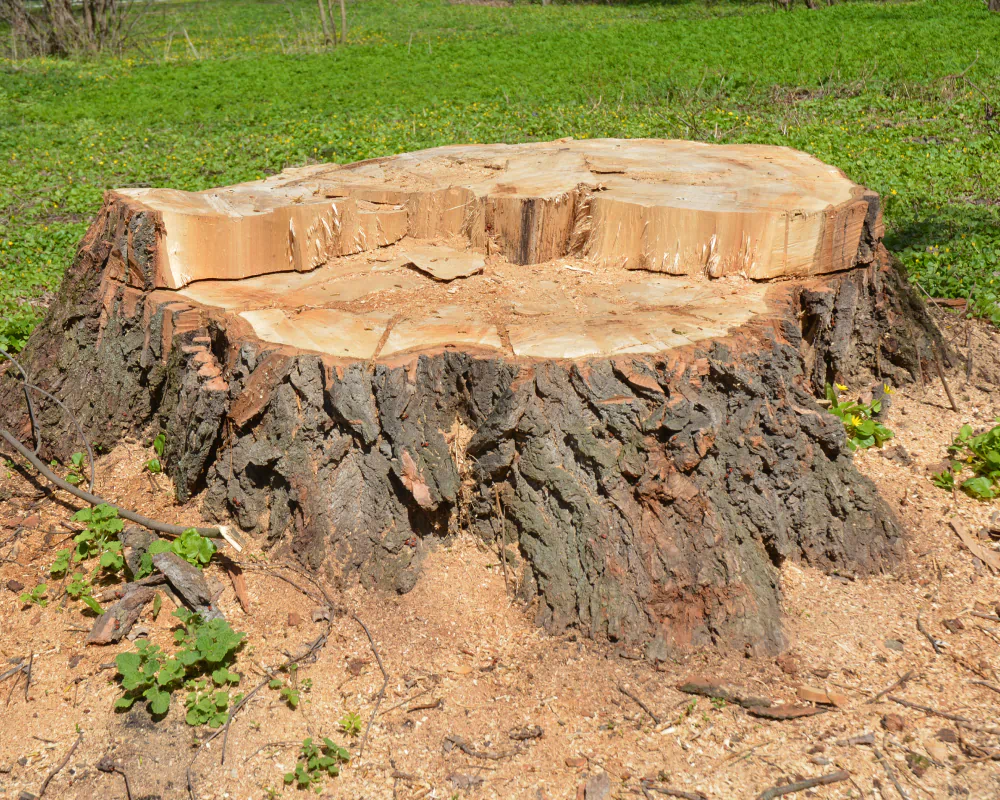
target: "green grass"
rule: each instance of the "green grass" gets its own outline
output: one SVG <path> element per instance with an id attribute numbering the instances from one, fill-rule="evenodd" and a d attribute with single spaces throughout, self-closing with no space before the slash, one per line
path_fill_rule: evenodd
<path id="1" fill-rule="evenodd" d="M 349 7 L 349 47 L 321 49 L 312 0 L 285 2 L 205 0 L 155 5 L 135 50 L 121 60 L 0 62 L 0 342 L 17 347 L 38 316 L 33 304 L 55 289 L 106 189 L 133 183 L 196 189 L 251 179 L 312 160 L 348 161 L 448 143 L 545 139 L 565 136 L 678 137 L 791 145 L 837 166 L 884 195 L 889 244 L 928 293 L 963 297 L 973 291 L 979 311 L 1000 323 L 1000 16 L 969 0 L 920 0 L 904 3 L 848 2 L 814 11 L 774 12 L 768 4 L 698 3 L 496 7 L 371 0 Z"/>

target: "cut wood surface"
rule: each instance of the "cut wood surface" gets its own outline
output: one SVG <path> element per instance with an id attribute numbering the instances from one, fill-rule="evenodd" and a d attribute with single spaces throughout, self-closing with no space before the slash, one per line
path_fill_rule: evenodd
<path id="1" fill-rule="evenodd" d="M 850 181 L 841 171 L 791 148 L 756 145 L 714 145 L 682 141 L 638 140 L 568 140 L 535 144 L 450 146 L 341 166 L 327 164 L 289 170 L 262 181 L 194 193 L 165 189 L 123 189 L 117 193 L 134 207 L 154 213 L 164 242 L 144 278 L 147 288 L 180 288 L 197 280 L 242 278 L 282 271 L 308 272 L 341 256 L 377 250 L 407 237 L 424 240 L 457 239 L 482 252 L 497 247 L 511 263 L 526 265 L 577 255 L 595 263 L 681 275 L 741 275 L 755 279 L 813 275 L 848 269 L 856 264 L 865 225 L 880 239 L 881 219 L 877 196 Z"/>
<path id="2" fill-rule="evenodd" d="M 535 605 L 538 622 L 554 632 L 575 625 L 593 637 L 645 644 L 650 659 L 711 641 L 770 651 L 783 646 L 779 566 L 788 559 L 863 576 L 895 563 L 905 550 L 895 515 L 854 467 L 841 423 L 816 403 L 826 381 L 907 383 L 917 372 L 917 346 L 937 332 L 882 245 L 877 196 L 815 159 L 785 148 L 648 141 L 564 141 L 539 144 L 451 147 L 339 167 L 308 167 L 256 183 L 192 195 L 160 189 L 109 193 L 57 297 L 23 354 L 35 381 L 66 403 L 100 447 L 155 429 L 167 434 L 163 462 L 181 501 L 200 493 L 207 518 L 234 522 L 265 548 L 280 548 L 334 579 L 403 592 L 411 591 L 434 542 L 463 528 L 498 546 L 511 593 Z M 14 389 L 0 385 L 0 417 L 26 437 L 31 431 Z M 59 407 L 40 405 L 48 448 L 74 439 Z"/>

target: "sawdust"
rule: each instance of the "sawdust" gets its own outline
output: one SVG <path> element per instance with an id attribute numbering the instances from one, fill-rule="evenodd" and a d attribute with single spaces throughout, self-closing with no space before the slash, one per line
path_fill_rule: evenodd
<path id="1" fill-rule="evenodd" d="M 403 596 L 372 595 L 356 587 L 335 593 L 335 600 L 369 624 L 391 679 L 364 756 L 325 784 L 322 797 L 365 798 L 498 797 L 563 798 L 576 796 L 588 778 L 607 772 L 613 797 L 642 797 L 641 779 L 715 798 L 750 798 L 774 784 L 848 769 L 851 780 L 815 789 L 812 798 L 896 797 L 896 791 L 870 746 L 843 743 L 871 731 L 877 748 L 910 798 L 1000 797 L 1000 763 L 977 758 L 975 747 L 997 752 L 999 739 L 875 696 L 910 670 L 914 677 L 890 694 L 989 726 L 1000 716 L 1000 695 L 972 680 L 1000 684 L 1000 625 L 970 614 L 1000 603 L 1000 579 L 975 562 L 948 523 L 956 519 L 977 536 L 998 506 L 943 492 L 927 480 L 962 422 L 985 428 L 1000 412 L 1000 396 L 965 384 L 957 364 L 950 377 L 961 411 L 953 414 L 938 383 L 896 392 L 888 420 L 897 437 L 886 450 L 857 454 L 860 471 L 873 479 L 908 529 L 908 559 L 895 573 L 864 580 L 827 575 L 786 562 L 781 575 L 789 650 L 780 660 L 706 649 L 654 667 L 629 650 L 569 635 L 553 639 L 533 624 L 533 610 L 507 597 L 497 551 L 464 535 L 440 544 L 412 592 Z M 90 620 L 73 604 L 24 609 L 5 583 L 38 584 L 65 538 L 73 504 L 44 494 L 24 475 L 0 473 L 0 491 L 12 493 L 0 509 L 0 674 L 12 659 L 34 654 L 31 687 L 25 699 L 23 676 L 0 683 L 0 798 L 37 790 L 83 730 L 83 741 L 45 792 L 48 798 L 124 797 L 122 776 L 99 772 L 95 766 L 124 731 L 111 706 L 120 691 L 104 664 L 131 645 L 83 648 Z M 328 735 L 356 750 L 358 745 L 338 732 L 337 721 L 350 710 L 367 719 L 382 680 L 365 634 L 349 617 L 341 617 L 317 662 L 300 670 L 314 685 L 297 712 L 290 710 L 271 689 L 259 694 L 232 725 L 225 767 L 214 744 L 201 754 L 195 774 L 197 798 L 262 798 L 294 764 L 295 748 L 284 744 L 312 735 Z M 247 687 L 323 630 L 324 624 L 311 622 L 315 603 L 263 571 L 246 572 L 251 614 L 244 614 L 224 573 L 212 566 L 208 572 L 226 588 L 218 602 L 236 629 L 248 631 L 250 647 L 238 661 Z M 98 489 L 147 514 L 178 522 L 200 522 L 196 504 L 175 505 L 164 477 L 156 488 L 140 470 L 149 448 L 128 440 L 99 460 Z M 715 678 L 750 694 L 794 704 L 801 684 L 845 696 L 848 704 L 814 717 L 780 722 L 752 718 L 740 707 L 682 694 L 674 687 L 692 674 Z M 153 641 L 169 639 L 172 607 L 168 600 L 156 622 L 143 618 Z M 186 797 L 184 762 L 158 766 L 177 771 L 173 787 L 164 797 Z M 997 333 L 976 329 L 982 343 L 975 359 L 995 357 Z M 915 626 L 918 611 L 930 633 L 945 644 L 939 656 Z M 513 741 L 509 733 L 538 725 L 542 738 Z M 128 764 L 135 797 L 142 796 L 143 769 Z M 662 720 L 659 725 L 618 687 L 625 686 Z M 466 741 L 471 751 L 504 756 L 481 759 L 448 742 Z M 884 715 L 896 715 L 903 729 L 889 730 L 880 723 Z M 956 619 L 964 625 L 952 633 L 941 621 Z M 291 611 L 303 620 L 289 627 Z"/>

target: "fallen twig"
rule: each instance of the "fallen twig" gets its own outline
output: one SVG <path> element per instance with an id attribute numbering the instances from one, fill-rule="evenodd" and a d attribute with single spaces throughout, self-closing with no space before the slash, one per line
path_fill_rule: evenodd
<path id="1" fill-rule="evenodd" d="M 47 776 L 43 782 L 40 788 L 37 796 L 37 800 L 41 800 L 51 780 L 57 774 L 64 768 L 81 742 L 83 737 L 82 731 L 65 756 Z"/>
<path id="2" fill-rule="evenodd" d="M 658 725 L 662 722 L 659 717 L 636 695 L 626 688 L 623 684 L 619 684 L 618 688 L 620 692 L 631 699 L 653 720 L 654 724 Z"/>
<path id="3" fill-rule="evenodd" d="M 35 454 L 39 453 L 41 444 L 40 430 L 36 419 L 33 405 L 30 394 L 27 388 L 28 384 L 28 376 L 26 372 L 17 360 L 7 352 L 5 348 L 0 348 L 0 354 L 17 368 L 22 377 L 21 381 L 23 390 L 27 405 L 29 417 L 35 442 Z"/>
<path id="4" fill-rule="evenodd" d="M 8 678 L 13 676 L 21 672 L 26 668 L 26 664 L 19 664 L 15 666 L 0 674 L 0 683 L 1 683 Z"/>
<path id="5" fill-rule="evenodd" d="M 906 673 L 889 686 L 881 691 L 865 703 L 870 704 L 874 703 L 890 692 L 900 687 L 905 688 L 905 683 L 912 678 L 914 670 L 908 670 Z"/>
<path id="6" fill-rule="evenodd" d="M 129 778 L 122 766 L 112 760 L 110 756 L 106 756 L 100 760 L 96 766 L 99 771 L 110 773 L 119 773 L 123 778 L 125 783 L 126 793 L 128 800 L 132 800 Z"/>
<path id="7" fill-rule="evenodd" d="M 984 680 L 973 680 L 969 682 L 974 685 L 982 686 L 991 690 L 997 693 L 1000 693 L 1000 686 L 997 685 Z"/>
<path id="8" fill-rule="evenodd" d="M 461 737 L 456 735 L 449 735 L 445 739 L 467 755 L 476 758 L 496 761 L 511 757 L 520 753 L 521 749 L 516 747 L 512 750 L 496 753 L 498 752 L 478 750 L 471 745 L 468 741 Z"/>
<path id="9" fill-rule="evenodd" d="M 842 770 L 830 774 L 770 788 L 758 795 L 757 800 L 768 800 L 815 787 L 843 781 L 849 779 L 850 775 L 847 771 Z"/>
<path id="10" fill-rule="evenodd" d="M 352 614 L 352 618 L 361 626 L 368 638 L 372 650 L 383 676 L 383 683 L 378 694 L 370 717 L 360 744 L 357 758 L 360 760 L 362 756 L 367 742 L 371 727 L 378 712 L 382 700 L 384 696 L 389 679 L 389 675 L 385 668 L 373 637 L 368 628 L 365 624 L 356 614 Z"/>
<path id="11" fill-rule="evenodd" d="M 926 713 L 956 722 L 959 726 L 969 730 L 980 732 L 989 733 L 995 735 L 1000 735 L 1000 728 L 992 728 L 977 724 L 963 717 L 926 706 L 920 705 L 891 695 L 887 698 L 896 703 L 912 709 L 924 711 Z"/>
<path id="12" fill-rule="evenodd" d="M 29 661 L 25 673 L 26 676 L 24 694 L 26 702 L 29 700 L 29 690 L 31 683 L 34 655 L 33 650 L 29 656 Z"/>
<path id="13" fill-rule="evenodd" d="M 959 409 L 953 396 L 945 376 L 939 348 L 936 342 L 931 341 L 931 347 L 934 358 L 935 368 L 944 388 L 951 407 L 954 412 L 958 413 Z"/>
<path id="14" fill-rule="evenodd" d="M 681 800 L 707 800 L 707 796 L 700 792 L 689 792 L 668 787 L 658 786 L 651 782 L 644 780 L 640 782 L 640 786 L 646 794 L 651 791 L 670 797 L 677 798 Z"/>
<path id="15" fill-rule="evenodd" d="M 224 765 L 226 757 L 229 727 L 236 714 L 260 691 L 270 682 L 274 676 L 271 672 L 267 677 L 242 698 L 230 711 L 225 724 L 217 733 L 223 733 L 223 742 L 220 763 Z M 293 665 L 302 662 L 320 650 L 326 644 L 332 625 L 326 631 L 310 644 L 306 651 L 298 656 L 289 658 L 278 670 L 285 670 Z M 210 741 L 214 735 L 202 743 L 202 747 Z"/>
<path id="16" fill-rule="evenodd" d="M 0 436 L 35 468 L 45 478 L 59 488 L 94 506 L 104 504 L 116 509 L 120 516 L 154 531 L 168 535 L 179 536 L 193 527 L 176 525 L 160 522 L 124 508 L 101 497 L 78 488 L 55 475 L 29 449 L 25 447 L 6 429 L 0 428 Z M 223 538 L 239 552 L 244 548 L 236 534 L 225 525 L 218 528 L 194 528 L 200 535 L 211 538 Z"/>
<path id="17" fill-rule="evenodd" d="M 275 748 L 282 747 L 301 746 L 302 742 L 299 740 L 292 740 L 290 741 L 282 741 L 270 742 L 260 746 L 244 759 L 244 763 L 246 763 L 257 754 L 266 749 L 273 747 Z"/>
<path id="18" fill-rule="evenodd" d="M 918 630 L 930 643 L 936 655 L 943 653 L 942 643 L 931 635 L 923 624 L 921 617 L 922 612 L 918 611 L 916 619 L 916 626 Z"/>
<path id="19" fill-rule="evenodd" d="M 419 704 L 406 709 L 406 713 L 411 713 L 423 710 L 427 710 L 436 709 L 442 706 L 443 702 L 443 698 L 439 698 L 431 703 Z"/>
<path id="20" fill-rule="evenodd" d="M 890 780 L 893 784 L 897 791 L 904 800 L 910 800 L 909 796 L 899 782 L 888 761 L 877 748 L 873 748 L 873 752 L 876 758 L 882 766 Z"/>
<path id="21" fill-rule="evenodd" d="M 1000 622 L 1000 616 L 977 611 L 971 611 L 970 614 L 978 618 L 989 620 L 989 621 Z"/>

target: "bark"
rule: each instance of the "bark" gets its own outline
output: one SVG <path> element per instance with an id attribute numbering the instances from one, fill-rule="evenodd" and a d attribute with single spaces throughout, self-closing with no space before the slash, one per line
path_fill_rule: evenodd
<path id="1" fill-rule="evenodd" d="M 727 335 L 656 355 L 537 361 L 457 350 L 372 362 L 336 359 L 260 342 L 235 315 L 179 299 L 175 293 L 140 288 L 155 243 L 157 219 L 112 197 L 83 243 L 59 294 L 24 353 L 34 381 L 70 405 L 97 444 L 110 449 L 124 436 L 161 429 L 168 439 L 163 461 L 181 501 L 201 492 L 205 513 L 220 520 L 230 517 L 268 548 L 283 549 L 335 580 L 406 593 L 417 581 L 423 559 L 436 542 L 466 527 L 489 543 L 502 542 L 514 592 L 535 607 L 538 622 L 554 632 L 574 625 L 595 638 L 644 645 L 650 658 L 666 658 L 671 651 L 711 643 L 771 652 L 783 647 L 778 567 L 787 560 L 864 576 L 890 567 L 905 553 L 899 523 L 869 481 L 856 471 L 840 423 L 815 403 L 825 381 L 836 379 L 854 386 L 886 380 L 898 385 L 916 376 L 917 341 L 938 335 L 896 264 L 869 235 L 858 269 L 771 286 L 774 314 L 758 317 Z M 70 425 L 55 406 L 43 405 L 40 413 L 49 455 L 63 455 L 73 446 Z M 0 383 L 0 419 L 27 437 L 27 419 L 14 382 Z"/>

